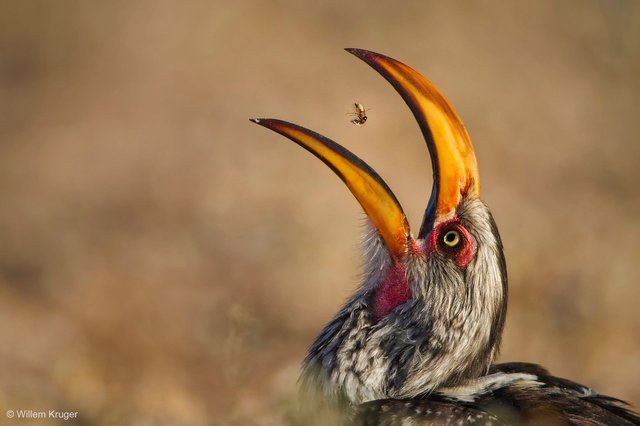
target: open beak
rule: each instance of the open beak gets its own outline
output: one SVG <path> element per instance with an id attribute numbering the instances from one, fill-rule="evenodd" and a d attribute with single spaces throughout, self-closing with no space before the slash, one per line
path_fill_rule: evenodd
<path id="1" fill-rule="evenodd" d="M 454 217 L 456 209 L 464 195 L 479 197 L 479 180 L 477 162 L 469 136 L 460 118 L 445 98 L 430 81 L 405 64 L 380 54 L 360 49 L 345 49 L 350 53 L 358 57 L 375 69 L 392 85 L 405 101 L 413 113 L 421 129 L 428 147 L 432 161 L 433 175 L 433 188 L 418 237 L 423 238 L 439 223 Z"/>
<path id="2" fill-rule="evenodd" d="M 300 126 L 277 119 L 250 119 L 255 123 L 270 129 L 290 139 L 313 154 L 333 170 L 344 182 L 358 201 L 384 241 L 392 258 L 397 261 L 402 258 L 407 251 L 411 236 L 408 221 L 396 197 L 378 174 L 362 160 L 346 149 L 328 138 Z"/>
<path id="3" fill-rule="evenodd" d="M 454 216 L 458 205 L 464 195 L 479 196 L 479 182 L 476 158 L 468 135 L 458 115 L 432 83 L 411 68 L 389 57 L 361 49 L 346 49 L 372 67 L 388 80 L 403 98 L 413 112 L 426 140 L 432 160 L 434 179 L 433 188 L 418 238 L 424 238 L 435 225 Z M 277 119 L 250 119 L 256 123 L 283 135 L 309 151 L 331 168 L 344 182 L 358 201 L 384 241 L 391 256 L 396 261 L 401 260 L 407 252 L 413 239 L 406 216 L 395 196 L 379 175 L 363 161 L 342 146 L 323 136 L 300 126 Z"/>

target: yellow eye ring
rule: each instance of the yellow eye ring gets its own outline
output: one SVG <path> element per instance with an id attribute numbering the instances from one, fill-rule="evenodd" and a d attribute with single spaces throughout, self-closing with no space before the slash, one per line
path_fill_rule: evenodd
<path id="1" fill-rule="evenodd" d="M 448 230 L 444 235 L 442 239 L 443 243 L 447 246 L 452 248 L 457 246 L 460 243 L 461 239 L 460 233 L 456 230 Z"/>

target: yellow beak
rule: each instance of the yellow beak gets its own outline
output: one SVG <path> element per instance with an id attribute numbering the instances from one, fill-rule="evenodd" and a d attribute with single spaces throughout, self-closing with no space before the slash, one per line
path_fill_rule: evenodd
<path id="1" fill-rule="evenodd" d="M 271 119 L 252 119 L 251 121 L 270 129 L 288 138 L 309 151 L 331 168 L 346 184 L 382 237 L 392 257 L 396 260 L 402 258 L 407 251 L 410 237 L 410 231 L 407 219 L 396 197 L 378 174 L 358 157 L 340 145 L 321 135 L 302 127 L 281 120 Z"/>
<path id="2" fill-rule="evenodd" d="M 459 117 L 444 97 L 432 83 L 411 68 L 391 58 L 369 51 L 357 49 L 346 49 L 375 69 L 391 83 L 411 109 L 423 133 L 431 156 L 434 176 L 433 188 L 419 235 L 422 239 L 439 223 L 453 217 L 463 196 L 479 196 L 479 183 L 477 163 L 470 139 Z M 325 137 L 305 128 L 278 119 L 251 119 L 256 123 L 283 135 L 309 151 L 326 164 L 342 179 L 358 201 L 384 241 L 391 256 L 396 261 L 402 260 L 413 241 L 407 219 L 396 197 L 378 174 L 364 162 L 345 148 Z"/>
<path id="3" fill-rule="evenodd" d="M 438 89 L 427 79 L 405 64 L 380 54 L 360 49 L 346 49 L 378 71 L 399 93 L 412 111 L 422 131 L 431 155 L 434 179 L 433 188 L 418 238 L 424 238 L 431 230 L 433 226 L 454 216 L 456 208 L 464 195 L 479 197 L 479 178 L 476 157 L 468 134 L 458 115 Z"/>

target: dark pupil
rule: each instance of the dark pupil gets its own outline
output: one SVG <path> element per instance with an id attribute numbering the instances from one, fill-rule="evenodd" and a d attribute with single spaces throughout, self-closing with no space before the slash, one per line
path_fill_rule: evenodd
<path id="1" fill-rule="evenodd" d="M 455 233 L 451 232 L 450 232 L 446 234 L 445 238 L 447 242 L 453 242 L 455 239 L 456 238 Z"/>

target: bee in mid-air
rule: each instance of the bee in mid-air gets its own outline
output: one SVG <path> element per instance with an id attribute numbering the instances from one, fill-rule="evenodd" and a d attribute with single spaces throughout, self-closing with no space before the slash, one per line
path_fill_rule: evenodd
<path id="1" fill-rule="evenodd" d="M 361 126 L 365 124 L 367 120 L 366 112 L 370 109 L 365 109 L 362 104 L 356 102 L 353 104 L 354 112 L 348 114 L 356 117 L 350 121 L 353 125 Z"/>

